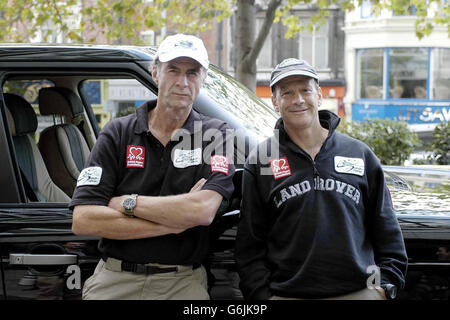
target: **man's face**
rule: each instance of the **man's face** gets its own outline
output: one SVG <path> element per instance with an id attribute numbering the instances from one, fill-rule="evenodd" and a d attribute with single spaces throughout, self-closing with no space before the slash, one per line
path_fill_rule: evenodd
<path id="1" fill-rule="evenodd" d="M 322 97 L 321 90 L 312 78 L 301 76 L 291 76 L 281 80 L 275 86 L 275 90 L 272 97 L 272 101 L 276 112 L 279 112 L 284 121 L 285 126 L 299 129 L 309 128 L 315 121 L 319 121 L 318 116 L 318 109 L 322 102 Z"/>
<path id="2" fill-rule="evenodd" d="M 201 65 L 192 59 L 181 57 L 168 62 L 160 63 L 159 67 L 153 67 L 152 75 L 158 87 L 158 103 L 166 107 L 178 109 L 185 108 L 190 108 L 197 97 L 206 75 L 206 70 L 202 69 Z"/>

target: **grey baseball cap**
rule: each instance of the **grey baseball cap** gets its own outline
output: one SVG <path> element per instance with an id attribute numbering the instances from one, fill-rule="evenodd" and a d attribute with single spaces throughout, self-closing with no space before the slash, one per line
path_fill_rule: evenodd
<path id="1" fill-rule="evenodd" d="M 271 73 L 270 86 L 273 91 L 274 85 L 284 78 L 297 75 L 310 77 L 316 80 L 317 83 L 319 83 L 319 78 L 314 68 L 305 61 L 294 58 L 290 58 L 284 60 L 275 67 Z"/>

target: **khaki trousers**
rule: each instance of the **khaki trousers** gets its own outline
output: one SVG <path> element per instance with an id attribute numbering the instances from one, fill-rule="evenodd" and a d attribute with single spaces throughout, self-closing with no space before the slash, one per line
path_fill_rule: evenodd
<path id="1" fill-rule="evenodd" d="M 92 276 L 85 281 L 82 296 L 83 300 L 209 300 L 209 295 L 207 291 L 207 278 L 206 271 L 203 266 L 194 270 L 189 266 L 177 266 L 179 271 L 149 275 L 120 271 L 120 260 L 109 259 L 107 264 L 104 260 L 100 260 Z M 172 265 L 151 264 L 152 266 L 167 267 L 175 267 Z"/>
<path id="2" fill-rule="evenodd" d="M 347 294 L 334 297 L 325 298 L 321 299 L 313 299 L 316 300 L 386 300 L 382 297 L 381 293 L 374 289 L 365 288 L 365 289 Z M 272 300 L 305 300 L 307 299 L 289 298 L 277 296 L 273 296 L 269 299 Z"/>

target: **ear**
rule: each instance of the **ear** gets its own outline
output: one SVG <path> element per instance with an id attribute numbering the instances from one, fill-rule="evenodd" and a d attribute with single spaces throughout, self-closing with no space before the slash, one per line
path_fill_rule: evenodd
<path id="1" fill-rule="evenodd" d="M 318 93 L 318 106 L 319 108 L 322 104 L 323 99 L 322 92 L 321 88 L 319 87 L 318 91 L 317 95 Z"/>
<path id="2" fill-rule="evenodd" d="M 279 107 L 278 102 L 275 96 L 276 94 L 277 93 L 273 93 L 271 97 L 273 106 L 274 106 L 274 110 L 279 113 L 280 111 Z"/>
<path id="3" fill-rule="evenodd" d="M 156 84 L 157 86 L 158 84 L 158 73 L 157 68 L 156 66 L 152 66 L 152 77 Z"/>

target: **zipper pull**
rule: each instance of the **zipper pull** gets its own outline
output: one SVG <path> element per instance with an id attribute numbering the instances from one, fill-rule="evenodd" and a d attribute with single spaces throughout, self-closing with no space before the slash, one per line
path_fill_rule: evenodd
<path id="1" fill-rule="evenodd" d="M 312 163 L 313 165 L 314 177 L 319 176 L 319 173 L 316 167 L 314 162 Z"/>

